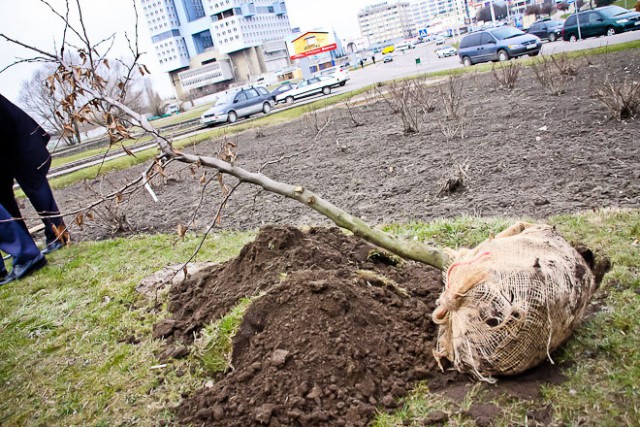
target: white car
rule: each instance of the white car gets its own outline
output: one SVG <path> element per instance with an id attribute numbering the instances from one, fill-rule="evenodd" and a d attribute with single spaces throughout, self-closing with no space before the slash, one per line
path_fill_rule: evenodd
<path id="1" fill-rule="evenodd" d="M 440 58 L 448 57 L 457 55 L 458 51 L 453 47 L 448 45 L 445 45 L 435 50 L 436 55 Z"/>
<path id="2" fill-rule="evenodd" d="M 332 77 L 336 78 L 338 82 L 335 86 L 344 86 L 350 78 L 349 74 L 349 70 L 344 66 L 337 66 L 322 70 L 315 76 L 319 77 L 321 76 L 328 77 Z"/>
<path id="3" fill-rule="evenodd" d="M 339 80 L 335 77 L 319 76 L 321 77 L 314 77 L 304 80 L 296 85 L 294 88 L 288 91 L 278 94 L 275 99 L 276 103 L 286 102 L 287 103 L 293 103 L 294 100 L 318 94 L 322 94 L 327 95 L 331 93 L 331 88 L 339 84 Z"/>

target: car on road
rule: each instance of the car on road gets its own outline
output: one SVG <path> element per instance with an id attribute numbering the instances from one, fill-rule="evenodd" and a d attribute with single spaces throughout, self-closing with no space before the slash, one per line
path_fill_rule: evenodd
<path id="1" fill-rule="evenodd" d="M 442 58 L 457 55 L 458 51 L 453 47 L 449 45 L 443 45 L 435 50 L 435 54 L 436 54 L 438 58 Z"/>
<path id="2" fill-rule="evenodd" d="M 224 123 L 232 123 L 236 122 L 238 118 L 248 117 L 254 114 L 261 113 L 268 114 L 272 108 L 270 92 L 265 88 L 261 86 L 252 86 L 227 92 L 218 98 L 214 105 L 202 114 L 200 120 L 201 124 L 206 126 Z"/>
<path id="3" fill-rule="evenodd" d="M 385 56 L 384 60 L 383 58 L 383 63 L 388 63 L 393 61 L 393 57 L 391 56 Z"/>
<path id="4" fill-rule="evenodd" d="M 467 35 L 461 40 L 458 52 L 461 61 L 466 67 L 477 63 L 491 61 L 505 61 L 511 58 L 526 55 L 534 56 L 538 55 L 542 46 L 542 42 L 539 37 L 525 33 L 513 27 L 505 26 L 475 32 Z"/>
<path id="5" fill-rule="evenodd" d="M 344 66 L 337 66 L 321 70 L 316 76 L 332 77 L 336 78 L 337 82 L 335 86 L 344 86 L 350 78 L 349 74 L 349 70 Z"/>
<path id="6" fill-rule="evenodd" d="M 549 40 L 550 42 L 554 42 L 557 40 L 562 38 L 562 29 L 565 21 L 558 20 L 544 19 L 534 22 L 528 29 L 527 33 L 537 36 L 543 40 Z"/>
<path id="7" fill-rule="evenodd" d="M 313 77 L 302 81 L 289 90 L 281 93 L 276 96 L 276 103 L 286 102 L 287 103 L 291 103 L 295 100 L 314 95 L 321 94 L 327 95 L 331 93 L 331 89 L 338 84 L 338 80 L 334 77 L 321 76 L 319 77 Z"/>
<path id="8" fill-rule="evenodd" d="M 281 93 L 288 91 L 294 88 L 295 84 L 290 82 L 286 82 L 271 91 L 271 96 L 273 101 L 276 101 L 276 97 Z"/>
<path id="9" fill-rule="evenodd" d="M 581 38 L 595 37 L 604 35 L 611 36 L 617 33 L 640 29 L 640 12 L 633 12 L 618 6 L 610 5 L 580 12 L 569 16 L 566 20 L 562 32 L 562 36 L 564 40 L 574 42 Z M 578 24 L 579 23 L 580 31 L 578 31 Z"/>
<path id="10" fill-rule="evenodd" d="M 445 39 L 442 37 L 437 37 L 435 40 L 435 44 L 438 45 L 443 45 L 445 43 Z"/>

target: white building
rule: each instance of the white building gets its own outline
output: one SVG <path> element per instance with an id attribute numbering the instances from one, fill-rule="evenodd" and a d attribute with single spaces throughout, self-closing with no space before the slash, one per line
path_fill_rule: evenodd
<path id="1" fill-rule="evenodd" d="M 288 57 L 283 39 L 292 32 L 284 0 L 138 0 L 150 31 L 155 52 L 163 72 L 168 72 L 179 97 L 203 95 L 223 89 L 233 81 L 240 83 L 248 82 L 263 73 L 283 68 Z"/>
<path id="2" fill-rule="evenodd" d="M 222 53 L 236 52 L 250 47 L 261 46 L 264 41 L 275 40 L 281 40 L 292 32 L 284 1 L 262 0 L 254 0 L 250 2 L 246 0 L 204 0 L 206 4 L 206 12 L 213 22 L 211 31 L 216 45 Z"/>
<path id="3" fill-rule="evenodd" d="M 450 31 L 454 33 L 461 28 L 465 26 L 465 20 L 467 17 L 467 6 L 464 0 L 412 0 L 411 5 L 412 17 L 415 25 L 414 32 L 427 28 L 429 35 L 444 31 Z"/>
<path id="4" fill-rule="evenodd" d="M 416 32 L 427 27 L 430 21 L 433 16 L 437 15 L 437 1 L 433 0 L 415 0 L 410 3 L 414 27 L 414 31 Z"/>
<path id="5" fill-rule="evenodd" d="M 362 36 L 368 39 L 370 45 L 381 45 L 386 43 L 416 36 L 414 32 L 414 28 L 410 5 L 408 2 L 395 1 L 387 1 L 367 6 L 358 13 L 358 19 Z"/>

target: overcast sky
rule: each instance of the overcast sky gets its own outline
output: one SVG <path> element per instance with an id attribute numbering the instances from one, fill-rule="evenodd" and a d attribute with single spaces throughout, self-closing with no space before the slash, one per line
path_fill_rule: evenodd
<path id="1" fill-rule="evenodd" d="M 0 0 L 0 33 L 48 51 L 53 51 L 54 47 L 59 48 L 63 27 L 62 21 L 50 12 L 48 8 L 38 0 Z M 319 27 L 334 28 L 341 38 L 360 36 L 357 20 L 357 12 L 368 4 L 375 3 L 376 0 L 286 0 L 291 24 L 304 30 Z M 135 21 L 132 0 L 81 0 L 84 18 L 90 38 L 98 42 L 114 33 L 117 39 L 112 51 L 119 58 L 128 52 L 125 36 L 125 32 L 132 36 Z M 20 64 L 0 73 L 0 93 L 14 102 L 17 101 L 22 81 L 28 79 L 37 65 L 31 64 Z M 17 60 L 34 56 L 24 49 L 1 40 L 0 45 L 0 70 Z M 151 70 L 154 76 L 154 82 L 161 95 L 168 96 L 172 94 L 168 77 L 159 72 L 157 61 L 154 54 L 147 54 L 142 60 Z M 139 25 L 140 50 L 147 52 L 153 51 L 149 34 L 142 16 Z M 64 0 L 49 0 L 51 4 L 59 6 L 58 10 L 63 11 Z"/>

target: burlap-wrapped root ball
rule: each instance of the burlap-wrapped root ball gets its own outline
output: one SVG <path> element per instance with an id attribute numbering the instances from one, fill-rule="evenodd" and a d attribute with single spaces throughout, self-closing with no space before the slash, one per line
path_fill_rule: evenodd
<path id="1" fill-rule="evenodd" d="M 570 336 L 581 320 L 585 309 L 596 288 L 594 276 L 582 256 L 561 237 L 552 226 L 518 223 L 473 249 L 452 253 L 452 263 L 446 272 L 445 289 L 433 314 L 433 319 L 439 326 L 438 341 L 434 354 L 437 360 L 449 359 L 458 371 L 471 373 L 481 379 L 491 381 L 491 376 L 517 374 L 539 364 Z"/>

